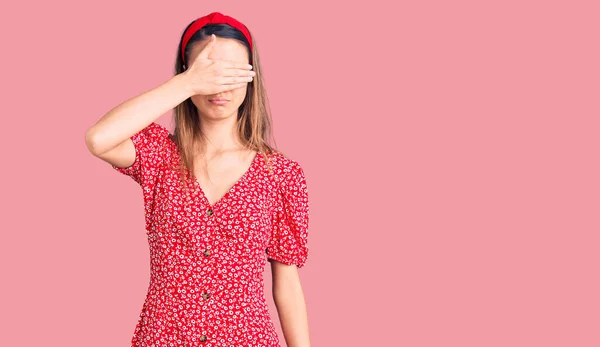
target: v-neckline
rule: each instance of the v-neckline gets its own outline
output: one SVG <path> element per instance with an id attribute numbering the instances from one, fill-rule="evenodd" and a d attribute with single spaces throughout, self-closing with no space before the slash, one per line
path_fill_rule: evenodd
<path id="1" fill-rule="evenodd" d="M 208 207 L 208 209 L 213 210 L 216 206 L 221 204 L 225 200 L 229 197 L 230 193 L 236 189 L 250 174 L 253 170 L 253 168 L 258 160 L 258 157 L 262 154 L 258 151 L 255 155 L 248 168 L 238 180 L 226 191 L 224 195 L 215 202 L 211 204 L 206 195 L 204 190 L 200 184 L 198 178 L 194 176 L 194 183 L 196 187 L 197 191 L 201 198 L 205 203 Z"/>

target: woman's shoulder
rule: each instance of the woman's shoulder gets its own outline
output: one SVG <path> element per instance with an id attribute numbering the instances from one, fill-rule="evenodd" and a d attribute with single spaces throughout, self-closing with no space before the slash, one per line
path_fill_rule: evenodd
<path id="1" fill-rule="evenodd" d="M 288 180 L 292 179 L 297 176 L 304 176 L 304 172 L 302 166 L 299 161 L 279 151 L 275 150 L 268 154 L 269 161 L 273 172 L 277 178 L 278 183 Z"/>
<path id="2" fill-rule="evenodd" d="M 292 171 L 302 169 L 301 164 L 296 160 L 278 150 L 275 150 L 267 155 L 269 159 L 274 167 L 282 172 L 288 173 Z"/>

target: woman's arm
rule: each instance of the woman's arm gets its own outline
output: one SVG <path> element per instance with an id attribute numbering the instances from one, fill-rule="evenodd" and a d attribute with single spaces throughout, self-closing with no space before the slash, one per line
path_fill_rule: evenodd
<path id="1" fill-rule="evenodd" d="M 278 261 L 272 261 L 271 266 L 274 302 L 278 312 L 280 322 L 287 346 L 290 347 L 310 347 L 309 331 L 308 326 L 307 311 L 303 291 L 301 285 L 298 271 L 296 265 L 290 265 L 284 264 Z"/>
<path id="2" fill-rule="evenodd" d="M 87 147 L 92 154 L 114 165 L 121 167 L 128 167 L 134 162 L 136 153 L 130 137 L 153 122 L 165 113 L 193 95 L 191 91 L 185 74 L 178 74 L 171 78 L 160 86 L 128 100 L 115 107 L 87 130 L 85 138 Z"/>
<path id="3" fill-rule="evenodd" d="M 148 126 L 162 115 L 196 94 L 209 95 L 244 87 L 253 79 L 249 78 L 256 75 L 250 64 L 212 59 L 207 58 L 216 42 L 213 34 L 210 40 L 202 49 L 185 72 L 176 75 L 157 87 L 122 103 L 103 116 L 99 121 L 87 130 L 85 137 L 87 147 L 92 154 L 116 166 L 125 167 L 132 165 L 135 159 L 135 149 L 130 137 Z"/>

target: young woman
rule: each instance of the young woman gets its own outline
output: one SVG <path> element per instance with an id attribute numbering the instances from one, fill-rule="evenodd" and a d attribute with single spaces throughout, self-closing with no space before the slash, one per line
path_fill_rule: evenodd
<path id="1" fill-rule="evenodd" d="M 215 12 L 195 20 L 187 26 L 179 42 L 174 76 L 163 84 L 115 107 L 87 130 L 86 143 L 91 153 L 138 183 L 142 187 L 147 237 L 150 245 L 151 275 L 148 291 L 132 340 L 132 346 L 258 346 L 277 347 L 280 343 L 266 303 L 263 282 L 263 271 L 267 261 L 271 264 L 272 292 L 287 346 L 309 346 L 307 314 L 298 271 L 305 263 L 308 255 L 307 240 L 309 210 L 306 180 L 301 166 L 268 144 L 271 125 L 266 93 L 262 80 L 257 48 L 248 29 L 234 18 Z M 154 121 L 174 107 L 175 130 L 173 134 Z"/>

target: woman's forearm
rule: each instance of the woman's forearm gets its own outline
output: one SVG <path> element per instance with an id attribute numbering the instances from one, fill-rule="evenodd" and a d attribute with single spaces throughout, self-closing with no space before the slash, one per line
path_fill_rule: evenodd
<path id="1" fill-rule="evenodd" d="M 174 76 L 159 86 L 127 100 L 114 108 L 97 121 L 94 125 L 87 130 L 86 135 L 86 143 L 91 153 L 98 154 L 103 153 L 113 148 L 160 117 L 160 116 L 192 96 L 189 87 L 186 74 L 179 74 Z"/>
<path id="2" fill-rule="evenodd" d="M 273 287 L 273 296 L 279 317 L 280 322 L 287 346 L 290 347 L 309 347 L 310 343 L 307 314 L 307 310 L 303 292 L 297 272 L 294 274 L 280 274 L 274 278 Z M 290 269 L 290 272 L 295 272 L 295 269 Z"/>

